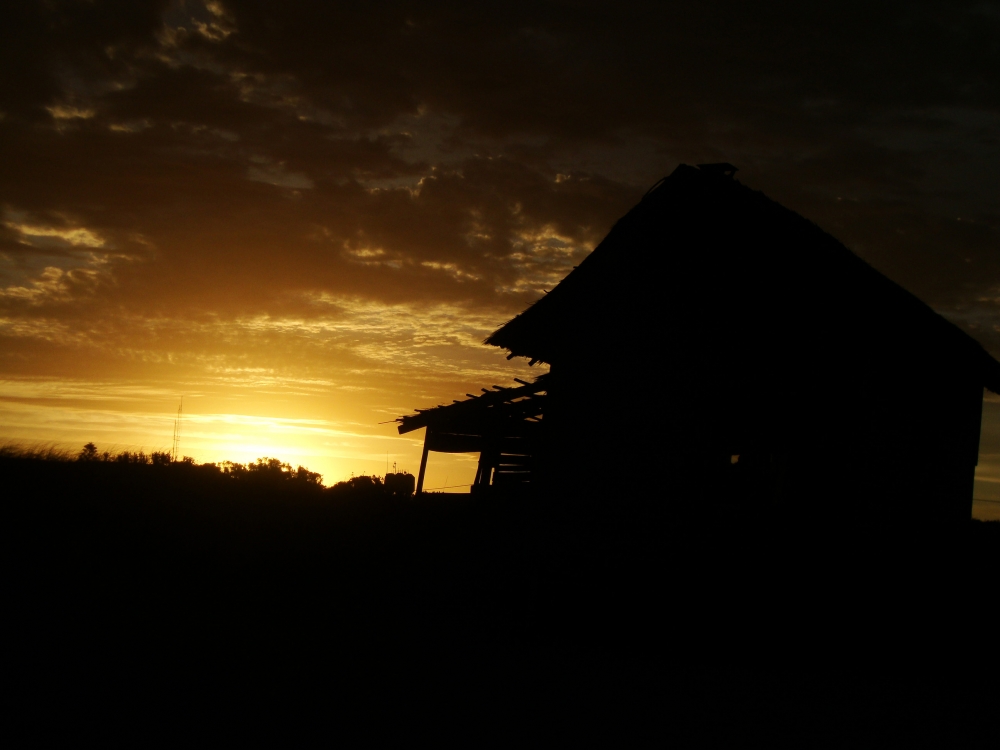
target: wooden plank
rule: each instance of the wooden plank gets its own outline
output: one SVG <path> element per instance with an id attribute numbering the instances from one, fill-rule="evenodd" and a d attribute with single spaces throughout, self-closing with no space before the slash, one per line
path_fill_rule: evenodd
<path id="1" fill-rule="evenodd" d="M 448 453 L 458 453 L 481 452 L 484 438 L 480 435 L 466 434 L 454 434 L 435 430 L 425 442 L 430 451 Z"/>

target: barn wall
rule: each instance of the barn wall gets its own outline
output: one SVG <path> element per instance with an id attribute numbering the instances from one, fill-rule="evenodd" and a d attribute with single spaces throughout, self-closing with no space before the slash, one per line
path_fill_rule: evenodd
<path id="1" fill-rule="evenodd" d="M 983 389 L 957 378 L 914 381 L 904 388 L 893 370 L 869 370 L 864 379 L 849 380 L 843 372 L 833 372 L 828 383 L 791 384 L 779 381 L 770 388 L 765 377 L 751 387 L 725 388 L 712 376 L 685 380 L 667 365 L 649 362 L 644 369 L 630 370 L 584 358 L 553 364 L 549 406 L 545 419 L 550 439 L 542 463 L 545 482 L 568 502 L 608 502 L 657 506 L 656 513 L 697 513 L 698 509 L 738 513 L 777 512 L 785 517 L 841 524 L 952 523 L 971 517 L 972 485 L 977 457 Z M 644 374 L 639 383 L 657 383 L 656 389 L 637 387 L 637 371 Z"/>

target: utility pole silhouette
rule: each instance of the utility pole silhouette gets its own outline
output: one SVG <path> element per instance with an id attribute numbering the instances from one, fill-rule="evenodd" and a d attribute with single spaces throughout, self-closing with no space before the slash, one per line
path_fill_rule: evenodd
<path id="1" fill-rule="evenodd" d="M 171 456 L 171 461 L 176 462 L 178 458 L 178 451 L 181 427 L 183 399 L 183 396 L 182 396 L 175 420 L 174 425 L 172 445 Z"/>

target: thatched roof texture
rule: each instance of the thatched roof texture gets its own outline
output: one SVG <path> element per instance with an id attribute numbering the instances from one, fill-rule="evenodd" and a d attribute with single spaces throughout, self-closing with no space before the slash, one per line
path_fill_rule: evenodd
<path id="1" fill-rule="evenodd" d="M 793 368 L 795 376 L 810 377 L 810 370 L 833 368 L 839 377 L 864 378 L 864 362 L 876 360 L 912 373 L 918 379 L 953 378 L 957 371 L 1000 393 L 1000 363 L 990 357 L 978 342 L 848 250 L 843 244 L 806 219 L 735 180 L 731 171 L 682 165 L 648 192 L 613 228 L 597 248 L 552 291 L 491 335 L 485 343 L 510 350 L 511 354 L 550 363 L 582 357 L 619 359 L 624 367 L 637 358 L 655 361 L 665 353 L 679 354 L 684 361 L 701 360 L 731 372 L 733 377 L 766 361 L 777 370 Z"/>

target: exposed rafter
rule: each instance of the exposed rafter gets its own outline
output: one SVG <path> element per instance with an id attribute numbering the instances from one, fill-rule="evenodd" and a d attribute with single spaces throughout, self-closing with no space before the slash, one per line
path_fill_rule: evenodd
<path id="1" fill-rule="evenodd" d="M 538 421 L 543 412 L 547 389 L 547 375 L 542 375 L 531 383 L 517 380 L 521 385 L 513 387 L 493 386 L 493 390 L 483 388 L 480 395 L 467 394 L 467 400 L 455 400 L 452 404 L 439 406 L 429 409 L 415 409 L 416 414 L 400 417 L 395 421 L 399 423 L 398 434 L 405 434 L 423 427 L 432 426 L 436 429 L 489 432 L 503 423 L 528 420 Z"/>

